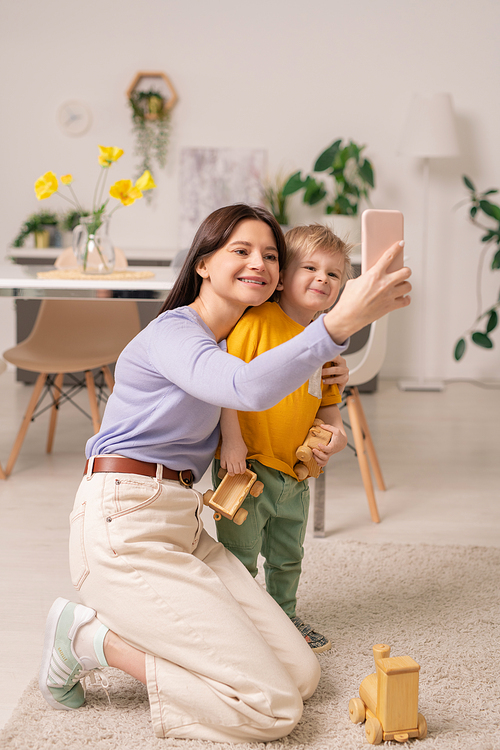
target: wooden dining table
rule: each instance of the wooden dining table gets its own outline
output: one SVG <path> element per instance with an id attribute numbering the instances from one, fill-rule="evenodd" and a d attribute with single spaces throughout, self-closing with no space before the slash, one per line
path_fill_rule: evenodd
<path id="1" fill-rule="evenodd" d="M 5 262 L 0 265 L 0 296 L 19 298 L 85 298 L 120 297 L 117 293 L 122 292 L 124 296 L 132 296 L 137 299 L 165 299 L 172 287 L 178 271 L 168 266 L 143 267 L 137 266 L 130 268 L 129 278 L 123 279 L 114 278 L 115 274 L 107 275 L 103 274 L 98 280 L 91 278 L 65 279 L 57 278 L 41 278 L 38 273 L 45 274 L 54 270 L 53 266 L 24 265 Z M 140 278 L 140 273 L 148 274 L 148 278 Z"/>

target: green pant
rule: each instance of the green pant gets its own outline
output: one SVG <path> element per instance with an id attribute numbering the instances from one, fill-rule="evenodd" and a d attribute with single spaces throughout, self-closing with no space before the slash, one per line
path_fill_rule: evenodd
<path id="1" fill-rule="evenodd" d="M 258 553 L 264 557 L 266 589 L 290 618 L 295 616 L 296 594 L 301 572 L 301 563 L 304 552 L 303 548 L 309 508 L 309 488 L 307 480 L 299 482 L 290 476 L 277 470 L 269 468 L 256 461 L 250 461 L 249 466 L 264 485 L 264 492 L 258 497 L 247 496 L 242 506 L 248 511 L 248 517 L 241 526 L 223 517 L 217 523 L 217 539 L 240 560 L 254 577 L 258 574 Z M 216 488 L 221 480 L 216 476 L 221 464 L 218 460 L 214 460 L 212 470 L 213 483 Z"/>

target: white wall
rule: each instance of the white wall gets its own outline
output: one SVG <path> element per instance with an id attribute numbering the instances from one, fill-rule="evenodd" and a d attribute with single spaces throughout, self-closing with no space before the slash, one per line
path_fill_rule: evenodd
<path id="1" fill-rule="evenodd" d="M 419 163 L 397 155 L 397 144 L 413 93 L 451 92 L 456 107 L 462 155 L 456 159 L 432 163 L 429 247 L 432 303 L 428 311 L 433 335 L 428 344 L 428 374 L 437 377 L 498 378 L 500 338 L 493 353 L 472 348 L 459 366 L 451 360 L 454 341 L 471 322 L 475 313 L 474 276 L 479 248 L 477 231 L 467 226 L 465 214 L 453 207 L 464 196 L 460 176 L 467 172 L 481 188 L 500 184 L 498 35 L 500 7 L 496 0 L 420 0 L 413 2 L 398 0 L 251 0 L 120 0 L 43 0 L 3 0 L 0 9 L 0 72 L 2 87 L 0 207 L 0 248 L 7 248 L 27 214 L 41 207 L 33 193 L 33 181 L 46 170 L 73 173 L 80 196 L 90 196 L 95 183 L 97 144 L 121 146 L 127 153 L 114 168 L 114 179 L 133 175 L 134 161 L 130 119 L 125 93 L 137 70 L 163 70 L 169 75 L 180 96 L 174 112 L 170 156 L 152 207 L 139 203 L 118 213 L 112 224 L 116 245 L 176 248 L 178 240 L 178 170 L 180 151 L 185 146 L 257 147 L 268 149 L 270 171 L 311 168 L 316 156 L 338 136 L 368 144 L 367 153 L 376 168 L 377 187 L 372 196 L 375 208 L 398 208 L 405 213 L 407 248 L 414 270 L 414 304 L 391 319 L 389 351 L 383 374 L 396 377 L 411 376 L 417 364 L 418 346 L 422 200 L 422 171 Z M 91 131 L 81 138 L 62 136 L 56 122 L 57 107 L 67 99 L 82 99 L 90 105 L 95 119 Z M 11 300 L 0 299 L 0 352 L 14 343 L 14 319 Z M 295 221 L 315 218 L 295 201 Z M 500 280 L 489 282 L 489 302 L 495 300 Z M 53 197 L 42 206 L 59 209 L 59 198 Z"/>

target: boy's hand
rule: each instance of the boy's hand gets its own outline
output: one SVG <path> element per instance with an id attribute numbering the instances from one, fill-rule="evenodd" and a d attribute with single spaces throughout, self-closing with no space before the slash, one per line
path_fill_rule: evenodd
<path id="1" fill-rule="evenodd" d="M 346 433 L 334 426 L 325 424 L 319 425 L 324 429 L 332 433 L 332 437 L 327 445 L 320 444 L 315 448 L 312 449 L 313 454 L 316 461 L 320 467 L 324 467 L 332 455 L 339 452 L 345 448 L 347 444 L 347 438 Z"/>
<path id="2" fill-rule="evenodd" d="M 349 370 L 345 358 L 339 355 L 333 360 L 333 367 L 324 367 L 322 370 L 322 375 L 323 383 L 328 385 L 333 384 L 337 384 L 340 393 L 342 396 L 343 391 L 349 380 Z"/>
<path id="3" fill-rule="evenodd" d="M 229 446 L 223 442 L 221 446 L 221 455 L 220 459 L 221 467 L 226 470 L 229 475 L 233 476 L 237 474 L 243 474 L 247 468 L 246 465 L 247 447 L 243 441 L 234 442 Z"/>

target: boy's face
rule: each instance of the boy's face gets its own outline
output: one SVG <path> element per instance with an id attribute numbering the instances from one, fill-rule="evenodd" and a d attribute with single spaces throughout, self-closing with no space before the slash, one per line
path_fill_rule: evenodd
<path id="1" fill-rule="evenodd" d="M 280 283 L 277 288 L 280 292 L 279 304 L 290 317 L 303 325 L 307 325 L 313 319 L 314 315 L 331 307 L 336 300 L 340 291 L 342 277 L 344 269 L 344 256 L 340 253 L 333 254 L 322 249 L 318 249 L 309 255 L 295 258 L 287 269 L 282 273 Z"/>

